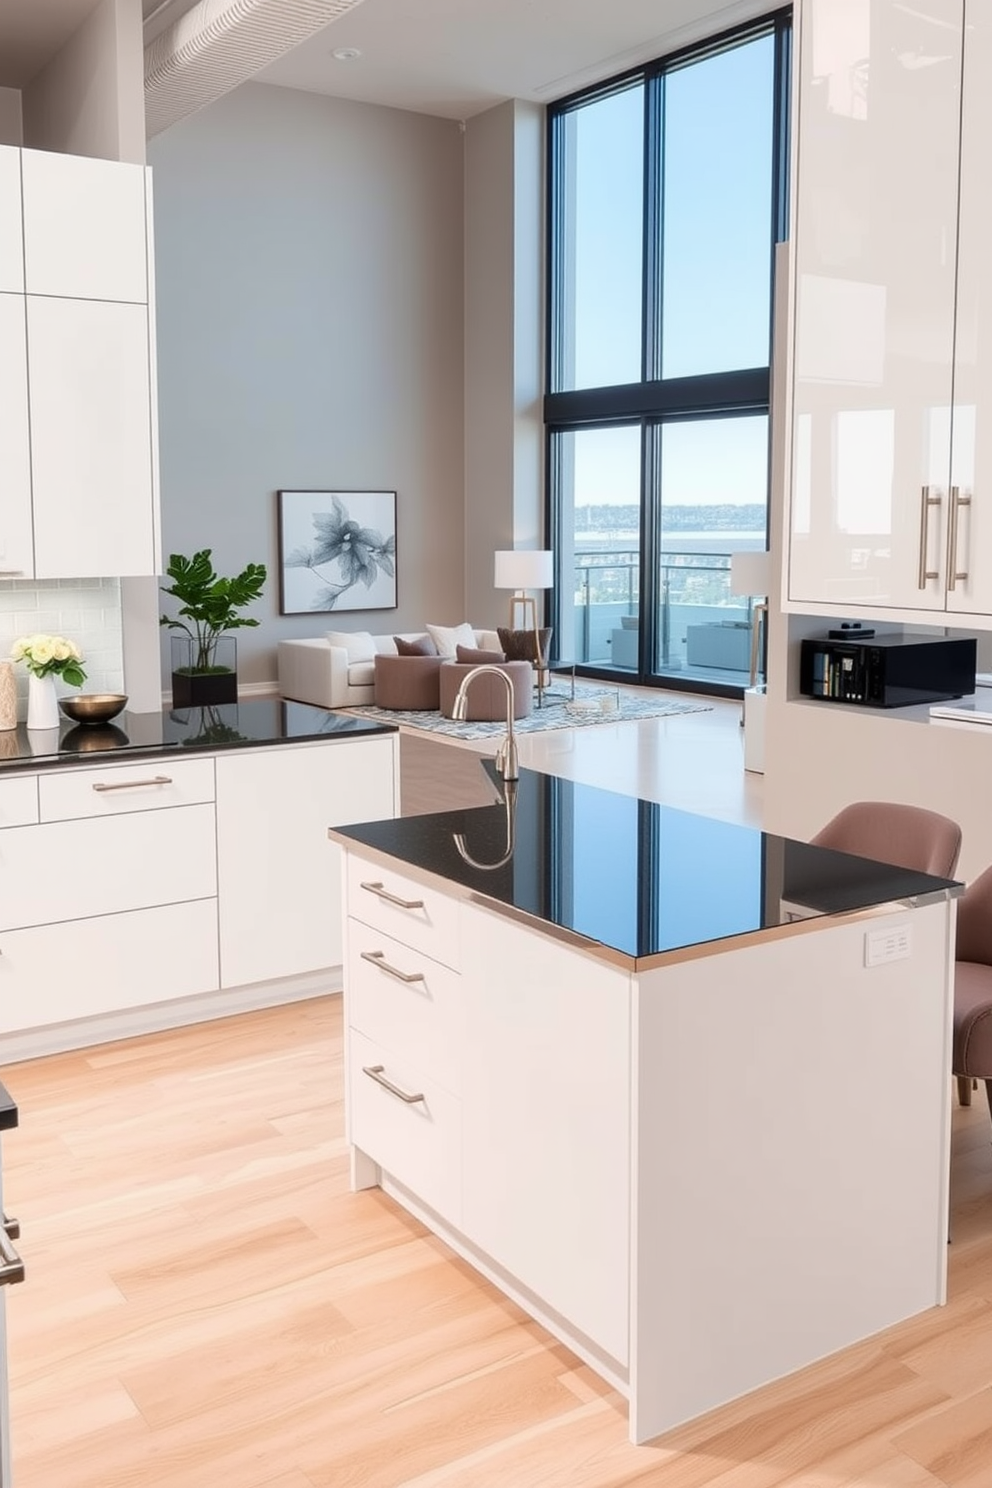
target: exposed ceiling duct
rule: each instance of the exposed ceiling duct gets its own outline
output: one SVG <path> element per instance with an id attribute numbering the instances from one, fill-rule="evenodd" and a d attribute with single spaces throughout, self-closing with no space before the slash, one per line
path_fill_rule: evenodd
<path id="1" fill-rule="evenodd" d="M 262 68 L 360 4 L 362 0 L 202 0 L 146 45 L 144 76 L 147 136 L 151 137 L 256 75 Z"/>

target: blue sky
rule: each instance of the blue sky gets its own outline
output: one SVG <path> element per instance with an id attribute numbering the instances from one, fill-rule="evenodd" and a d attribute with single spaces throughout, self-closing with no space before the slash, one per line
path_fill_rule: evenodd
<path id="1" fill-rule="evenodd" d="M 763 365 L 768 359 L 774 41 L 767 36 L 669 74 L 665 84 L 664 142 L 664 221 L 663 376 L 678 376 Z M 577 112 L 573 117 L 575 148 L 575 386 L 596 386 L 636 380 L 640 375 L 643 89 L 639 85 Z M 665 437 L 664 500 L 682 504 L 766 499 L 767 420 L 750 419 L 668 428 Z M 577 446 L 575 502 L 638 500 L 639 438 L 633 429 L 583 432 Z"/>

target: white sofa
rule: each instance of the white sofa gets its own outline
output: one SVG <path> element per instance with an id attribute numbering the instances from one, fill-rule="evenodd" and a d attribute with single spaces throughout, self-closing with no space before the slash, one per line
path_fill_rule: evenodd
<path id="1" fill-rule="evenodd" d="M 374 701 L 374 660 L 350 661 L 347 650 L 321 637 L 310 639 L 286 640 L 278 643 L 278 683 L 280 695 L 286 698 L 330 709 L 360 705 L 371 705 Z M 501 649 L 497 632 L 479 629 L 473 631 L 478 649 L 496 651 Z M 371 636 L 379 654 L 398 654 L 393 634 Z M 401 639 L 414 641 L 426 638 L 426 632 L 400 633 Z"/>

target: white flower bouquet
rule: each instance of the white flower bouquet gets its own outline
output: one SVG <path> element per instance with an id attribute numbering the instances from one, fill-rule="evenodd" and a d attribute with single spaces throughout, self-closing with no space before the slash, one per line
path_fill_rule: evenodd
<path id="1" fill-rule="evenodd" d="M 78 687 L 86 680 L 86 674 L 81 664 L 82 654 L 76 644 L 61 636 L 42 634 L 35 634 L 17 639 L 10 650 L 13 661 L 23 661 L 30 672 L 37 677 L 45 677 L 51 674 L 60 675 L 67 685 Z"/>

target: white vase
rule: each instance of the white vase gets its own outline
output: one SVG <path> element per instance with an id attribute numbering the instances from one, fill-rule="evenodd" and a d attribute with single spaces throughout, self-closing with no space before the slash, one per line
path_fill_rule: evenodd
<path id="1" fill-rule="evenodd" d="M 53 674 L 39 677 L 29 672 L 27 726 L 28 730 L 43 730 L 58 729 L 60 718 L 55 687 L 55 679 Z"/>

